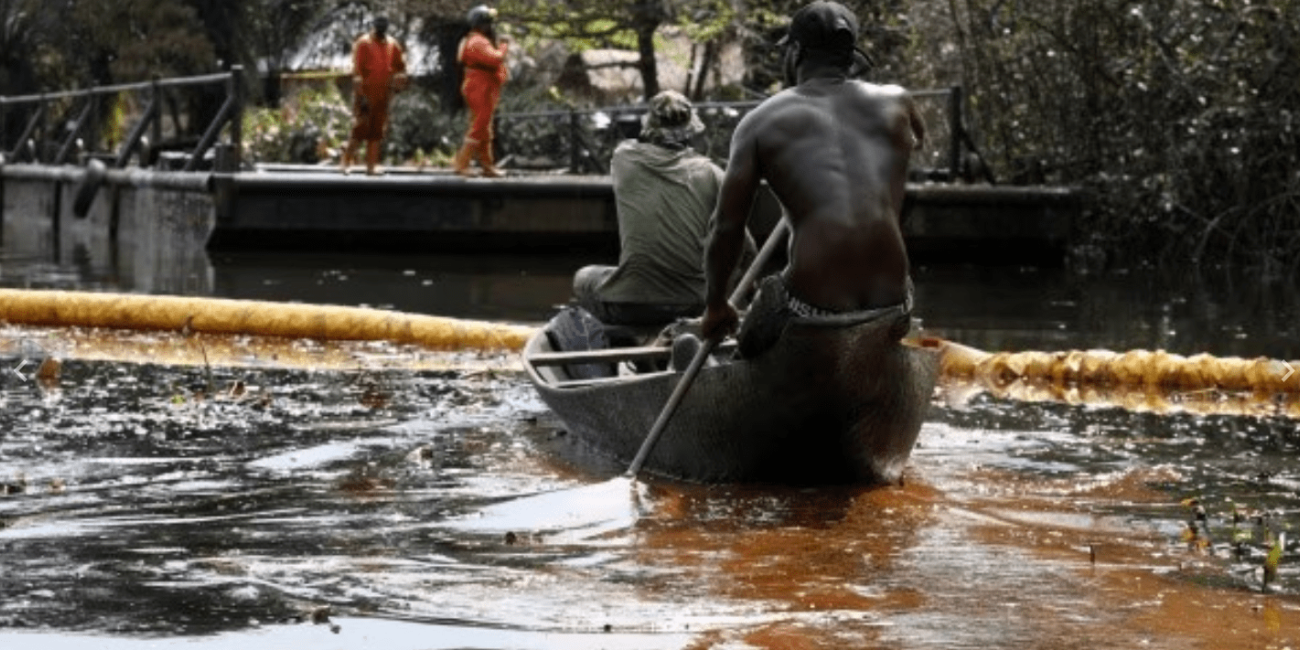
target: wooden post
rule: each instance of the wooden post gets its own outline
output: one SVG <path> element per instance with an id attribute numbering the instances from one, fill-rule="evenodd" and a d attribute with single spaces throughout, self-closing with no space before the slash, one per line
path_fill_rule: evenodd
<path id="1" fill-rule="evenodd" d="M 160 108 L 156 97 L 152 97 L 141 119 L 131 130 L 122 144 L 114 163 L 113 168 L 124 168 L 127 164 L 131 154 L 139 144 L 140 139 L 143 135 L 146 129 L 150 127 L 150 120 L 158 119 Z"/>
<path id="2" fill-rule="evenodd" d="M 34 139 L 35 146 L 32 152 L 33 162 L 38 163 L 42 162 L 42 154 L 45 147 L 45 141 L 48 135 L 49 129 L 49 113 L 44 94 L 42 92 L 40 116 L 39 138 Z"/>
<path id="3" fill-rule="evenodd" d="M 19 136 L 15 143 L 14 147 L 9 156 L 15 161 L 19 160 L 26 143 L 31 137 L 37 127 L 43 120 L 45 109 L 44 102 L 39 102 L 35 112 L 30 118 L 26 126 Z M 34 160 L 31 162 L 38 162 Z"/>
<path id="4" fill-rule="evenodd" d="M 962 114 L 963 94 L 963 86 L 954 86 L 950 88 L 949 99 L 949 128 L 950 132 L 949 153 L 949 182 L 954 182 L 958 179 L 961 169 L 961 150 L 963 134 L 963 118 Z"/>
<path id="5" fill-rule="evenodd" d="M 570 140 L 570 155 L 569 174 L 578 173 L 581 162 L 580 152 L 579 127 L 579 120 L 578 113 L 574 110 L 570 109 L 569 114 Z"/>
<path id="6" fill-rule="evenodd" d="M 234 111 L 235 97 L 231 96 L 226 99 L 218 113 L 203 135 L 184 166 L 186 172 L 195 171 L 201 158 L 216 141 L 221 130 Z"/>
<path id="7" fill-rule="evenodd" d="M 242 125 L 245 103 L 242 65 L 234 65 L 231 69 L 230 78 L 228 82 L 228 93 L 232 103 L 230 130 L 231 158 L 232 172 L 238 172 L 242 165 Z"/>
<path id="8" fill-rule="evenodd" d="M 61 165 L 66 163 L 67 159 L 84 124 L 92 112 L 93 104 L 95 97 L 93 93 L 87 95 L 87 103 L 76 119 L 59 150 L 56 156 L 52 162 L 56 165 Z"/>
<path id="9" fill-rule="evenodd" d="M 96 93 L 93 97 L 92 106 L 93 106 L 90 124 L 91 128 L 86 140 L 86 148 L 85 152 L 88 158 L 101 151 L 101 144 L 103 140 L 105 126 L 102 116 L 104 103 L 111 103 L 111 95 L 104 95 L 104 99 L 100 100 L 100 94 Z"/>
<path id="10" fill-rule="evenodd" d="M 162 138 L 163 89 L 160 83 L 160 75 L 154 74 L 151 80 L 151 98 L 157 109 L 157 115 L 151 126 L 150 142 L 144 162 L 148 166 L 156 166 L 159 156 Z"/>
<path id="11" fill-rule="evenodd" d="M 5 154 L 8 150 L 5 145 L 7 137 L 7 115 L 6 98 L 0 95 L 0 164 L 3 164 Z"/>

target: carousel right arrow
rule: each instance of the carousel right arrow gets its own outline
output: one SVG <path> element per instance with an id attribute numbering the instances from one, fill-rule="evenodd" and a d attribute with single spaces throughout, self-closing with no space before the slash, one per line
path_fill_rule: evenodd
<path id="1" fill-rule="evenodd" d="M 1283 361 L 1282 364 L 1286 369 L 1286 371 L 1282 378 L 1282 381 L 1285 382 L 1295 373 L 1295 369 L 1289 362 Z"/>

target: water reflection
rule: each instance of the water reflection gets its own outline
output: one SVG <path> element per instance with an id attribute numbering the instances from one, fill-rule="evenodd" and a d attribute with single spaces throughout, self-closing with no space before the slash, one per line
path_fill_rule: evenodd
<path id="1" fill-rule="evenodd" d="M 569 299 L 572 274 L 584 262 L 571 258 L 468 255 L 411 256 L 407 255 L 337 255 L 290 253 L 222 253 L 213 255 L 214 282 L 213 296 L 326 304 L 355 305 L 464 318 L 537 322 L 548 318 L 554 306 Z"/>
<path id="2" fill-rule="evenodd" d="M 922 268 L 915 271 L 917 312 L 925 324 L 937 334 L 984 350 L 1137 349 L 1163 350 L 1188 356 L 1203 352 L 1218 356 L 1300 359 L 1300 292 L 1285 284 L 1236 281 L 1222 271 L 1206 271 L 1200 276 L 1167 277 L 1152 273 L 1116 272 L 1102 276 L 1077 276 L 1060 269 L 955 266 Z"/>
<path id="3" fill-rule="evenodd" d="M 1237 282 L 1221 271 L 1207 271 L 1200 277 L 1170 277 L 1128 272 L 1085 278 L 1060 269 L 958 266 L 934 266 L 915 269 L 917 313 L 928 332 L 986 350 L 1161 349 L 1180 354 L 1300 359 L 1300 292 L 1278 283 Z M 465 318 L 541 322 L 570 297 L 572 272 L 586 263 L 613 261 L 547 256 L 437 255 L 385 255 L 190 251 L 184 264 L 155 259 L 130 271 L 81 254 L 54 260 L 46 249 L 32 250 L 12 242 L 0 251 L 0 286 L 161 293 L 376 307 Z M 157 256 L 141 251 L 134 257 L 152 259 Z"/>

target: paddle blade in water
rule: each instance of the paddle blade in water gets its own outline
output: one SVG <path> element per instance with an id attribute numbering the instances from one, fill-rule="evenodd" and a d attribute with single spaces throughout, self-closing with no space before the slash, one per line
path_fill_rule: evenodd
<path id="1" fill-rule="evenodd" d="M 494 504 L 465 517 L 448 522 L 448 526 L 460 530 L 489 533 L 522 533 L 541 534 L 546 541 L 579 541 L 630 528 L 634 525 L 640 514 L 641 497 L 637 483 L 630 478 L 622 476 L 600 483 L 524 496 Z"/>

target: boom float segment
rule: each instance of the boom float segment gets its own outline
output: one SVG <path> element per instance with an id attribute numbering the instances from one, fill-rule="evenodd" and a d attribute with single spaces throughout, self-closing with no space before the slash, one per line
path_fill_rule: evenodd
<path id="1" fill-rule="evenodd" d="M 423 346 L 435 350 L 515 351 L 523 347 L 533 327 L 352 307 L 191 297 L 56 291 L 0 289 L 0 320 L 22 325 L 183 331 L 222 334 L 268 336 L 330 340 L 382 340 Z"/>

